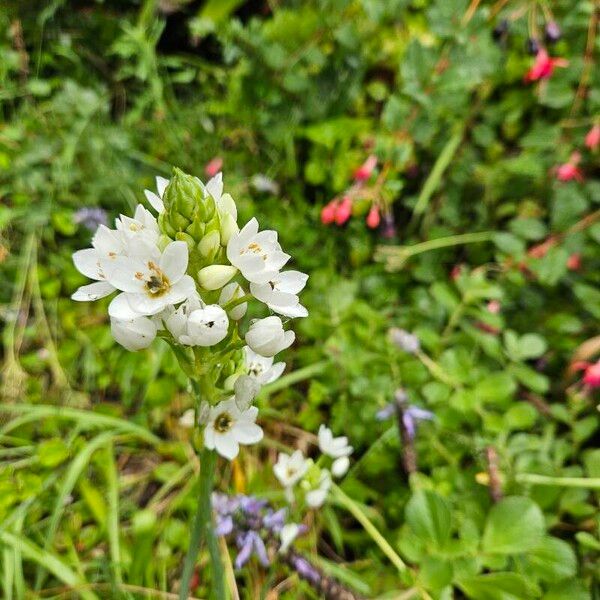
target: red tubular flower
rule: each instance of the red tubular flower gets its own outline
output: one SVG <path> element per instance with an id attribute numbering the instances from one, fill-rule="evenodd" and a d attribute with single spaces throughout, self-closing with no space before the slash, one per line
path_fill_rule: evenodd
<path id="1" fill-rule="evenodd" d="M 380 218 L 379 206 L 373 205 L 369 211 L 366 219 L 366 223 L 368 227 L 372 229 L 376 229 L 380 225 L 381 217 Z"/>
<path id="2" fill-rule="evenodd" d="M 350 219 L 352 212 L 352 201 L 349 196 L 344 196 L 341 202 L 336 206 L 335 215 L 335 223 L 339 226 L 343 225 Z"/>
<path id="3" fill-rule="evenodd" d="M 583 180 L 583 174 L 579 167 L 577 166 L 582 156 L 577 152 L 573 152 L 569 160 L 569 161 L 559 166 L 556 171 L 556 176 L 559 181 L 564 182 L 575 180 L 582 182 Z"/>
<path id="4" fill-rule="evenodd" d="M 589 364 L 585 369 L 583 379 L 583 383 L 593 388 L 600 387 L 600 361 L 593 364 Z"/>
<path id="5" fill-rule="evenodd" d="M 321 221 L 324 225 L 328 225 L 334 222 L 336 213 L 336 209 L 337 201 L 334 199 L 322 208 L 321 213 Z"/>
<path id="6" fill-rule="evenodd" d="M 577 253 L 576 253 L 569 255 L 567 262 L 567 268 L 572 271 L 578 271 L 581 267 L 581 254 Z"/>
<path id="7" fill-rule="evenodd" d="M 364 163 L 355 171 L 354 176 L 354 180 L 362 182 L 368 180 L 372 174 L 374 170 L 377 165 L 377 157 L 371 154 Z"/>
<path id="8" fill-rule="evenodd" d="M 549 78 L 552 76 L 553 72 L 556 67 L 567 67 L 569 63 L 566 59 L 550 57 L 545 49 L 543 48 L 538 51 L 533 65 L 526 74 L 524 79 L 526 83 L 529 83 Z"/>
<path id="9" fill-rule="evenodd" d="M 220 157 L 215 157 L 206 164 L 204 169 L 205 173 L 208 177 L 214 177 L 217 173 L 221 171 L 223 164 L 223 159 Z"/>
<path id="10" fill-rule="evenodd" d="M 585 138 L 585 146 L 594 152 L 600 145 L 600 124 L 595 124 L 590 130 L 587 134 Z"/>

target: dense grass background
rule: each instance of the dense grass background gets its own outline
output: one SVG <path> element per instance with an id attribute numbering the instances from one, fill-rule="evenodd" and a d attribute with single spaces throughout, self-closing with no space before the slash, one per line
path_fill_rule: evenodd
<path id="1" fill-rule="evenodd" d="M 278 449 L 297 446 L 310 451 L 320 422 L 350 437 L 357 459 L 341 487 L 410 567 L 400 572 L 345 506 L 329 506 L 308 518 L 309 530 L 296 546 L 326 572 L 366 597 L 582 600 L 600 595 L 598 493 L 589 481 L 532 480 L 530 476 L 600 478 L 598 394 L 572 365 L 599 359 L 599 154 L 584 145 L 584 137 L 600 117 L 600 71 L 597 67 L 599 5 L 592 1 L 341 0 L 277 1 L 206 0 L 78 1 L 4 3 L 0 8 L 0 312 L 3 338 L 2 399 L 0 419 L 0 586 L 3 598 L 166 598 L 177 589 L 196 493 L 194 440 L 177 419 L 190 404 L 184 381 L 166 344 L 129 354 L 111 339 L 104 302 L 80 305 L 68 297 L 84 281 L 71 264 L 71 252 L 88 245 L 91 233 L 74 218 L 81 207 L 101 207 L 112 218 L 135 207 L 156 175 L 168 176 L 173 164 L 202 177 L 209 159 L 222 157 L 226 183 L 241 208 L 241 223 L 256 214 L 262 226 L 277 229 L 297 268 L 311 275 L 303 300 L 311 314 L 298 325 L 298 342 L 285 356 L 289 372 L 259 398 L 267 440 L 221 470 L 219 489 L 251 493 L 284 502 L 271 470 Z M 241 598 L 313 598 L 318 596 L 277 560 L 268 570 L 253 562 L 236 574 Z M 436 421 L 420 425 L 415 442 L 416 470 L 408 462 L 394 422 L 375 417 L 402 387 L 412 403 L 435 412 Z M 352 219 L 342 227 L 321 225 L 320 209 L 351 186 L 353 172 L 372 153 L 379 158 L 379 169 L 355 197 Z M 570 62 L 539 83 L 523 82 L 534 58 L 526 51 L 532 37 L 544 44 L 544 27 L 554 19 L 563 35 L 548 51 Z M 389 328 L 398 326 L 419 335 L 421 352 L 405 353 L 390 342 Z M 581 178 L 559 182 L 556 170 L 579 151 Z M 193 597 L 207 597 L 210 578 L 202 556 Z M 379 230 L 368 229 L 364 217 L 375 202 L 385 218 Z M 498 494 L 524 498 L 496 504 Z"/>

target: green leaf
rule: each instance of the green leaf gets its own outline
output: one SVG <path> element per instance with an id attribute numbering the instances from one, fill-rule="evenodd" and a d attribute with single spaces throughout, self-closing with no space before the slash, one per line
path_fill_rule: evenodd
<path id="1" fill-rule="evenodd" d="M 548 536 L 542 539 L 541 543 L 535 548 L 526 554 L 525 560 L 528 570 L 541 580 L 553 583 L 573 577 L 576 573 L 577 569 L 577 560 L 574 552 L 570 545 L 566 542 L 557 538 Z"/>
<path id="2" fill-rule="evenodd" d="M 527 552 L 538 546 L 545 532 L 545 524 L 542 511 L 530 498 L 514 496 L 505 498 L 491 508 L 487 518 L 482 542 L 483 550 L 490 553 L 509 554 L 515 554 Z"/>
<path id="3" fill-rule="evenodd" d="M 405 509 L 406 522 L 412 530 L 418 537 L 441 550 L 449 539 L 451 531 L 451 513 L 447 501 L 437 493 L 429 490 L 416 490 L 410 499 Z"/>
<path id="4" fill-rule="evenodd" d="M 539 357 L 546 351 L 547 345 L 543 337 L 536 334 L 530 333 L 531 334 L 526 334 L 520 337 L 518 344 L 520 357 L 522 360 L 526 360 Z"/>
<path id="5" fill-rule="evenodd" d="M 463 579 L 457 582 L 458 585 L 468 597 L 474 600 L 522 600 L 533 597 L 532 591 L 523 577 L 515 573 L 507 573 L 500 572 L 496 573 L 484 574 L 468 578 Z"/>

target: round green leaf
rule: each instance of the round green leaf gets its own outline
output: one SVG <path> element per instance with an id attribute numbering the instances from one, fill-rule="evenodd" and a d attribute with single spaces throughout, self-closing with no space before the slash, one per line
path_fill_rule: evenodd
<path id="1" fill-rule="evenodd" d="M 513 496 L 504 499 L 492 507 L 488 515 L 483 536 L 483 548 L 486 553 L 515 554 L 527 552 L 538 546 L 545 532 L 545 524 L 542 511 L 531 499 L 523 497 Z"/>
<path id="2" fill-rule="evenodd" d="M 407 523 L 412 530 L 419 538 L 440 548 L 448 541 L 451 531 L 451 512 L 445 499 L 433 491 L 427 490 L 418 490 L 413 494 L 406 507 L 406 519 Z"/>

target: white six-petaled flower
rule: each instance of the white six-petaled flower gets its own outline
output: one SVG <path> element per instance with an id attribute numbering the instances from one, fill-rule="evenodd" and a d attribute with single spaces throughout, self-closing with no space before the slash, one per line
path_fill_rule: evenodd
<path id="1" fill-rule="evenodd" d="M 184 301 L 196 291 L 194 280 L 186 272 L 188 261 L 188 247 L 184 241 L 176 241 L 168 244 L 161 254 L 157 248 L 147 247 L 146 256 L 118 257 L 108 281 L 123 292 L 114 298 L 109 307 L 109 316 L 120 319 L 131 319 L 141 315 L 154 315 L 168 307 Z"/>
<path id="2" fill-rule="evenodd" d="M 240 444 L 253 444 L 259 442 L 263 436 L 263 430 L 255 423 L 259 409 L 253 406 L 244 411 L 240 411 L 233 397 L 214 406 L 210 410 L 206 427 L 204 431 L 204 443 L 207 448 L 216 450 L 220 455 L 230 460 L 238 456 Z"/>
<path id="3" fill-rule="evenodd" d="M 284 488 L 288 488 L 296 484 L 306 473 L 311 463 L 304 456 L 300 450 L 296 450 L 293 454 L 289 455 L 285 453 L 279 453 L 277 461 L 273 468 L 274 474 Z"/>
<path id="4" fill-rule="evenodd" d="M 324 425 L 321 425 L 318 432 L 318 437 L 319 447 L 321 451 L 328 456 L 335 459 L 348 456 L 353 452 L 353 448 L 348 443 L 348 438 L 345 436 L 335 438 L 331 430 Z"/>
<path id="5" fill-rule="evenodd" d="M 237 268 L 248 281 L 259 284 L 267 283 L 277 275 L 282 267 L 288 262 L 290 256 L 282 251 L 281 247 L 277 240 L 277 232 L 270 230 L 258 231 L 259 226 L 257 221 L 254 217 L 237 233 L 231 236 L 227 246 L 227 256 L 231 264 Z"/>
<path id="6" fill-rule="evenodd" d="M 274 364 L 274 357 L 265 357 L 253 351 L 249 346 L 245 346 L 243 350 L 246 370 L 248 375 L 256 379 L 261 385 L 265 385 L 271 383 L 279 378 L 283 372 L 286 366 L 284 362 L 279 362 Z"/>
<path id="7" fill-rule="evenodd" d="M 297 294 L 304 288 L 309 276 L 298 271 L 291 270 L 277 273 L 266 282 L 261 284 L 255 283 L 250 283 L 250 290 L 254 297 L 263 302 L 272 310 L 275 312 L 291 318 L 298 317 L 305 317 L 309 314 L 305 307 L 301 305 Z"/>

